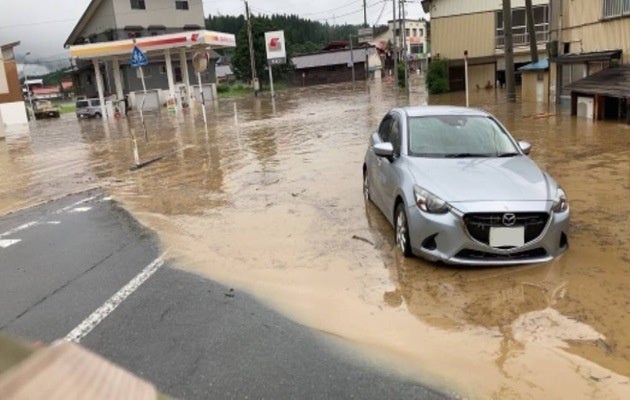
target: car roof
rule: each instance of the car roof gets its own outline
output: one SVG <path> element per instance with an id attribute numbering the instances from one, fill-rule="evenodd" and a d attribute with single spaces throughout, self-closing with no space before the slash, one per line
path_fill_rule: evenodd
<path id="1" fill-rule="evenodd" d="M 437 106 L 428 105 L 424 106 L 413 106 L 405 107 L 398 109 L 410 117 L 438 116 L 447 115 L 458 115 L 481 116 L 491 116 L 487 112 L 477 109 L 458 106 L 443 106 L 441 105 Z"/>

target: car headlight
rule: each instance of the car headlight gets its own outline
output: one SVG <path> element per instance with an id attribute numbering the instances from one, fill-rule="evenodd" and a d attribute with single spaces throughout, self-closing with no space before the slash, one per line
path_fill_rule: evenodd
<path id="1" fill-rule="evenodd" d="M 448 204 L 443 200 L 422 188 L 416 185 L 414 188 L 414 195 L 416 204 L 421 210 L 426 212 L 438 214 L 442 214 L 447 212 L 449 208 Z"/>
<path id="2" fill-rule="evenodd" d="M 553 200 L 552 210 L 557 213 L 566 211 L 569 207 L 567 198 L 566 194 L 563 190 L 562 188 L 558 187 L 556 193 L 556 194 Z"/>

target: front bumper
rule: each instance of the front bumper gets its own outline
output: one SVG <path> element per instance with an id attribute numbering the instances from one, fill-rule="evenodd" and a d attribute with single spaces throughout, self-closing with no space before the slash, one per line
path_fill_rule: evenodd
<path id="1" fill-rule="evenodd" d="M 568 249 L 569 210 L 561 213 L 551 212 L 549 202 L 522 202 L 503 204 L 487 202 L 466 205 L 466 212 L 454 208 L 445 214 L 432 214 L 421 211 L 415 204 L 407 208 L 408 221 L 412 250 L 414 254 L 432 261 L 440 261 L 451 264 L 468 265 L 510 265 L 548 262 Z M 466 213 L 493 212 L 504 213 L 508 210 L 513 213 L 524 212 L 546 212 L 550 215 L 546 224 L 539 235 L 522 246 L 510 248 L 495 248 L 474 238 L 468 230 L 463 218 Z"/>

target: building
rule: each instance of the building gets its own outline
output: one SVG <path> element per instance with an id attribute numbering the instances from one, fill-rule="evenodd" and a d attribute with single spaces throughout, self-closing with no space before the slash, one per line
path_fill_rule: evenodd
<path id="1" fill-rule="evenodd" d="M 365 44 L 361 47 L 350 50 L 346 41 L 338 41 L 331 44 L 326 48 L 320 52 L 298 55 L 291 58 L 291 61 L 294 66 L 293 74 L 291 77 L 291 83 L 296 86 L 304 86 L 352 81 L 354 75 L 354 80 L 366 80 L 368 76 L 365 63 L 367 58 L 370 58 L 376 55 L 376 50 L 373 46 Z"/>
<path id="2" fill-rule="evenodd" d="M 519 68 L 522 77 L 521 94 L 521 100 L 524 102 L 534 102 L 543 103 L 548 101 L 549 93 L 549 61 L 547 57 L 535 63 L 528 64 Z"/>
<path id="3" fill-rule="evenodd" d="M 449 76 L 450 90 L 465 90 L 464 67 L 464 51 L 468 52 L 469 80 L 469 87 L 485 87 L 496 82 L 502 85 L 505 81 L 504 37 L 502 0 L 424 0 L 422 4 L 424 11 L 431 14 L 431 56 L 449 59 Z M 529 33 L 526 26 L 525 0 L 512 0 L 512 26 L 515 70 L 531 62 L 529 42 Z M 534 15 L 535 35 L 540 59 L 546 56 L 550 30 L 550 0 L 532 0 Z"/>
<path id="4" fill-rule="evenodd" d="M 133 100 L 136 92 L 143 91 L 142 74 L 150 96 L 154 101 L 147 103 L 164 104 L 169 98 L 181 105 L 190 103 L 194 93 L 190 77 L 198 77 L 204 85 L 216 83 L 214 62 L 208 62 L 208 69 L 198 74 L 193 68 L 192 57 L 198 53 L 205 58 L 207 53 L 212 61 L 219 57 L 211 50 L 235 46 L 234 35 L 204 30 L 204 16 L 202 0 L 92 0 L 65 42 L 65 47 L 70 49 L 71 57 L 76 60 L 74 79 L 74 91 L 78 94 L 101 99 L 102 115 L 107 115 L 105 97 L 112 95 L 113 102 L 119 104 L 122 110 L 122 101 L 127 97 Z M 130 65 L 130 56 L 135 45 L 148 57 L 148 64 L 141 70 Z"/>
<path id="5" fill-rule="evenodd" d="M 18 76 L 17 66 L 14 54 L 14 48 L 20 44 L 20 42 L 14 42 L 12 43 L 0 45 L 0 137 L 4 137 L 2 133 L 4 126 L 28 123 L 25 104 L 23 99 L 21 86 Z"/>
<path id="6" fill-rule="evenodd" d="M 375 42 L 383 44 L 385 48 L 388 44 L 395 45 L 400 50 L 405 49 L 404 53 L 413 68 L 418 68 L 425 69 L 430 55 L 430 44 L 427 20 L 421 19 L 400 19 L 388 21 L 388 29 L 384 32 L 374 38 Z M 404 37 L 400 35 L 404 32 Z"/>
<path id="7" fill-rule="evenodd" d="M 551 78 L 551 97 L 558 102 L 571 100 L 572 114 L 595 119 L 627 119 L 630 91 L 630 77 L 627 72 L 630 65 L 630 2 L 623 0 L 575 0 L 569 1 L 551 0 L 552 33 L 549 45 L 551 60 L 550 70 Z"/>

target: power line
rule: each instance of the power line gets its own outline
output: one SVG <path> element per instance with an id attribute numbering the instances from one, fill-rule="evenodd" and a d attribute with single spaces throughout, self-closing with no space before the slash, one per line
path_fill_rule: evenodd
<path id="1" fill-rule="evenodd" d="M 362 0 L 354 1 L 345 5 L 337 7 L 337 8 L 319 12 L 315 12 L 306 14 L 299 14 L 298 17 L 304 17 L 310 15 L 325 13 L 329 13 L 334 10 L 345 8 L 350 5 L 356 4 L 357 8 L 353 11 L 349 11 L 339 15 L 333 15 L 333 18 L 336 19 L 358 14 L 363 12 L 363 7 Z M 367 9 L 370 9 L 382 3 L 384 4 L 389 0 L 376 0 L 366 6 Z M 266 14 L 277 14 L 277 12 L 271 12 L 267 10 L 264 10 L 250 6 L 251 9 Z M 306 18 L 313 21 L 323 22 L 327 22 L 328 18 Z"/>

